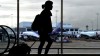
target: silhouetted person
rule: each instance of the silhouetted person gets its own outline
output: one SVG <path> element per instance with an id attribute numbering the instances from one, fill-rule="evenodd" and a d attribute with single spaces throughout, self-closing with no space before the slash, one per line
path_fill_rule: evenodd
<path id="1" fill-rule="evenodd" d="M 30 54 L 31 49 L 28 45 L 23 43 L 24 44 L 20 44 L 11 48 L 9 51 L 8 55 L 6 56 L 27 56 L 25 55 Z"/>
<path id="2" fill-rule="evenodd" d="M 43 10 L 40 15 L 40 25 L 38 26 L 40 26 L 38 30 L 38 32 L 40 36 L 40 44 L 38 48 L 38 55 L 40 55 L 42 51 L 42 49 L 46 41 L 48 42 L 48 43 L 45 50 L 45 54 L 47 54 L 51 46 L 53 41 L 50 37 L 49 33 L 53 32 L 52 31 L 52 25 L 51 18 L 52 14 L 50 10 L 52 10 L 53 6 L 52 7 L 53 3 L 52 1 L 46 1 L 45 4 L 42 5 L 42 8 Z"/>

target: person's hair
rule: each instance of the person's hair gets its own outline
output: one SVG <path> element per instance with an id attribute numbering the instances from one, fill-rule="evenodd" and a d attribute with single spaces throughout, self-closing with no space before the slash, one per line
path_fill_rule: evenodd
<path id="1" fill-rule="evenodd" d="M 44 3 L 42 6 L 42 9 L 46 8 L 45 7 Z"/>
<path id="2" fill-rule="evenodd" d="M 42 5 L 42 9 L 43 9 L 47 6 L 52 5 L 54 3 L 51 1 L 46 1 L 45 4 Z"/>

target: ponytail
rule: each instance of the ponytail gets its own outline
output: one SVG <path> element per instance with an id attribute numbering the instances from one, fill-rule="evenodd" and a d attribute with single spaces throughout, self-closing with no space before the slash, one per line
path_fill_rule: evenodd
<path id="1" fill-rule="evenodd" d="M 42 6 L 42 9 L 46 8 L 45 7 L 44 3 Z"/>

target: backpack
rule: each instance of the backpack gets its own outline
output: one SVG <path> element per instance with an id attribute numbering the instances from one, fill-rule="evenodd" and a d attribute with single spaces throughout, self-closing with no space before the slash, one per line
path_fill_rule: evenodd
<path id="1" fill-rule="evenodd" d="M 39 25 L 39 21 L 40 15 L 38 15 L 40 14 L 36 15 L 34 21 L 32 22 L 31 29 L 34 31 L 38 31 Z"/>

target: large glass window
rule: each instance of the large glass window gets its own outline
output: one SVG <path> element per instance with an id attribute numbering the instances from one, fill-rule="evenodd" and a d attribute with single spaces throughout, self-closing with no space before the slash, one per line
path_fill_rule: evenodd
<path id="1" fill-rule="evenodd" d="M 51 37 L 53 40 L 54 41 L 49 52 L 51 54 L 57 54 L 62 52 L 63 51 L 64 54 L 69 53 L 73 54 L 74 53 L 86 53 L 84 54 L 91 53 L 99 53 L 100 51 L 100 50 L 98 50 L 93 48 L 97 48 L 100 49 L 100 27 L 99 23 L 100 5 L 99 7 L 100 1 L 98 0 L 63 0 L 63 18 L 61 18 L 61 0 L 52 0 L 53 2 L 53 10 L 51 11 L 52 13 L 52 18 L 51 16 L 53 30 L 56 30 L 56 34 L 52 35 L 51 36 Z M 1 1 L 0 2 L 0 52 L 2 52 L 5 50 L 2 48 L 6 48 L 10 37 L 10 42 L 11 42 L 9 47 L 12 47 L 14 43 L 15 39 L 14 37 L 14 33 L 8 28 L 4 26 L 3 26 L 4 28 L 1 27 L 1 25 L 5 25 L 8 26 L 13 29 L 16 35 L 17 35 L 17 29 L 19 29 L 19 43 L 23 43 L 21 42 L 27 43 L 30 47 L 31 45 L 32 50 L 31 52 L 32 54 L 36 54 L 37 53 L 37 49 L 40 43 L 38 36 L 39 38 L 38 32 L 34 32 L 36 34 L 33 34 L 33 32 L 31 29 L 31 25 L 36 15 L 41 13 L 42 9 L 42 4 L 44 4 L 46 0 L 19 0 L 19 18 L 16 17 L 18 17 L 17 12 L 17 0 L 3 0 Z M 63 28 L 65 29 L 62 29 L 63 35 L 61 35 L 61 19 L 63 19 Z M 17 24 L 19 23 L 19 28 L 17 28 Z M 44 47 L 45 48 L 47 43 L 47 41 Z M 61 47 L 62 47 L 63 50 L 61 52 Z M 17 22 L 17 19 L 19 19 L 19 22 Z M 34 41 L 36 43 L 33 45 Z M 62 42 L 61 41 L 61 36 L 62 38 Z M 44 49 L 43 52 L 41 53 L 44 53 Z M 8 31 L 8 35 L 7 33 Z M 60 43 L 64 43 L 62 44 Z M 64 46 L 61 46 L 62 45 Z"/>
<path id="2" fill-rule="evenodd" d="M 70 43 L 64 43 L 63 46 L 65 48 L 80 48 L 78 49 L 63 49 L 64 53 L 87 53 L 85 54 L 89 53 L 93 53 L 91 54 L 95 53 L 99 53 L 98 51 L 100 50 L 92 49 L 88 49 L 89 48 L 100 48 L 100 45 L 97 44 L 100 43 L 99 37 L 95 36 L 96 35 L 95 33 L 97 32 L 99 36 L 99 34 L 98 29 L 100 29 L 100 24 L 99 26 L 100 22 L 99 24 L 100 19 L 99 21 L 100 15 L 100 6 L 99 8 L 100 1 L 98 0 L 63 0 L 64 3 L 62 4 L 64 5 L 63 8 L 63 22 L 66 24 L 70 24 L 73 26 L 71 27 L 67 27 L 69 28 L 73 28 L 71 29 L 71 31 L 68 33 L 72 36 L 70 37 L 69 37 L 72 42 Z M 94 33 L 94 35 L 92 34 L 90 33 Z M 76 29 L 74 30 L 73 31 L 72 29 Z M 75 35 L 74 32 L 74 31 L 75 31 Z M 97 29 L 98 31 L 96 31 Z M 72 35 L 73 33 L 73 37 Z M 88 48 L 86 49 L 84 48 Z M 89 30 L 86 30 L 87 29 Z M 81 30 L 83 31 L 80 31 Z M 85 31 L 87 32 L 84 32 Z M 82 48 L 84 49 L 81 49 Z M 91 52 L 92 51 L 94 52 Z"/>
<path id="3" fill-rule="evenodd" d="M 15 37 L 12 31 L 10 28 L 15 29 L 17 27 L 17 1 L 16 0 L 2 0 L 0 1 L 0 53 L 3 52 L 5 49 L 13 46 L 14 40 Z M 9 46 L 8 46 L 8 42 L 12 43 L 12 44 L 9 44 Z M 3 26 L 1 27 L 1 25 L 6 25 L 6 26 Z M 8 27 L 5 27 L 8 26 Z M 11 39 L 8 39 L 11 38 Z M 9 28 L 9 27 L 11 27 Z M 10 35 L 8 36 L 8 35 Z M 9 40 L 11 40 L 9 41 Z M 3 27 L 3 28 L 2 28 Z M 4 29 L 5 29 L 5 30 Z M 7 33 L 8 33 L 8 34 Z M 8 49 L 7 50 L 8 50 Z"/>
<path id="4" fill-rule="evenodd" d="M 46 1 L 48 0 L 20 0 L 20 13 L 19 11 L 20 15 L 19 26 L 21 28 L 26 28 L 27 30 L 21 33 L 25 33 L 30 34 L 28 33 L 32 32 L 31 28 L 30 28 L 33 21 L 36 15 L 41 13 L 43 9 L 42 10 L 42 6 L 45 2 Z M 60 12 L 61 6 L 60 8 L 61 4 L 60 0 L 54 0 L 53 3 L 53 9 L 51 10 L 52 14 L 51 18 L 52 22 L 53 30 L 54 30 L 58 27 L 56 26 L 60 26 L 59 22 L 60 24 L 60 14 L 61 16 Z M 34 42 L 34 40 L 37 40 L 36 43 L 30 48 L 38 48 L 38 47 L 40 43 L 38 40 L 40 39 L 37 38 L 37 39 L 34 37 L 34 33 L 32 37 L 32 34 L 31 36 L 27 35 L 24 35 L 22 39 L 24 42 L 25 40 L 25 44 L 26 42 L 30 47 Z M 59 36 L 60 37 L 55 37 L 59 35 L 57 35 L 51 37 L 54 38 L 54 39 L 54 41 L 52 45 L 49 53 L 57 54 L 58 53 L 58 49 L 53 49 L 56 48 L 61 48 L 61 43 L 57 43 L 55 42 L 56 40 L 55 39 L 58 39 L 61 37 Z M 37 53 L 37 49 L 32 49 L 32 52 L 30 53 Z M 44 46 L 45 49 L 47 43 L 47 41 Z M 41 53 L 44 53 L 44 49 L 43 52 Z M 35 32 L 36 34 L 38 33 L 36 32 Z"/>

